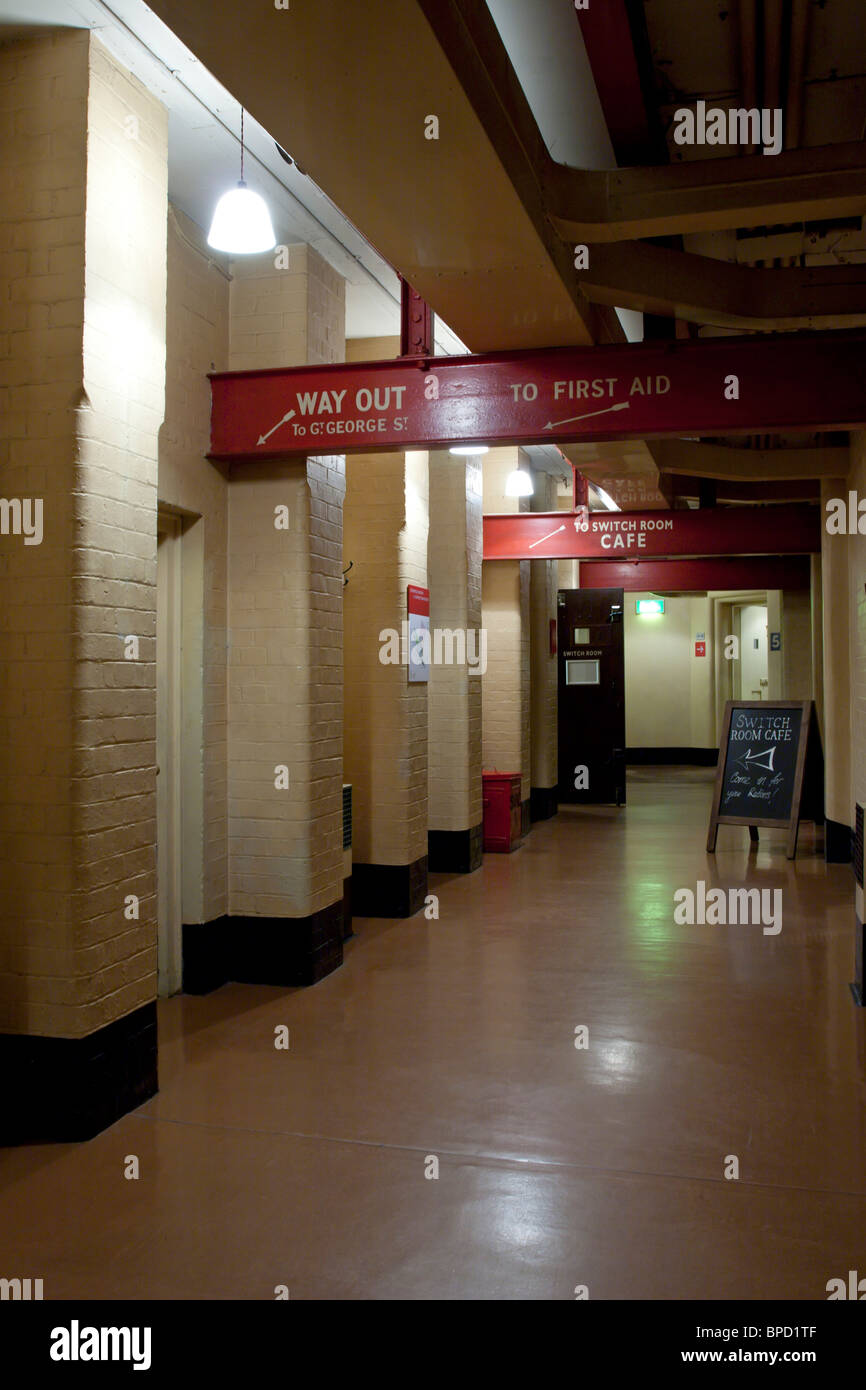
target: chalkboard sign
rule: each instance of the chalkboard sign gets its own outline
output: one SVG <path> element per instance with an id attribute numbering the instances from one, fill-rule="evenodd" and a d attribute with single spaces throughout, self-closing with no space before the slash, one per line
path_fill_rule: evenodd
<path id="1" fill-rule="evenodd" d="M 788 858 L 795 857 L 808 748 L 810 752 L 811 785 L 815 785 L 816 758 L 820 758 L 820 746 L 812 701 L 729 701 L 726 705 L 707 847 L 708 852 L 715 852 L 718 824 L 748 825 L 753 840 L 757 840 L 757 825 L 789 829 Z"/>

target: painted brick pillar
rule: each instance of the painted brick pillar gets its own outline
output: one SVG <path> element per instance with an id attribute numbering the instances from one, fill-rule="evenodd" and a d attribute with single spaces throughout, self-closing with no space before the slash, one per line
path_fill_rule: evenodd
<path id="1" fill-rule="evenodd" d="M 228 917 L 207 925 L 195 937 L 185 931 L 185 950 L 195 951 L 196 970 L 214 986 L 213 957 L 221 953 L 224 979 L 284 985 L 312 984 L 342 963 L 343 930 L 342 771 L 342 509 L 346 471 L 342 456 L 288 456 L 284 459 L 231 468 L 228 510 Z M 238 369 L 340 360 L 344 357 L 344 282 L 312 248 L 291 246 L 287 265 L 279 251 L 233 261 L 230 303 L 231 368 Z"/>
<path id="2" fill-rule="evenodd" d="M 482 616 L 487 635 L 488 660 L 486 673 L 482 680 L 483 771 L 520 772 L 523 832 L 530 828 L 531 763 L 530 561 L 489 561 L 483 564 Z M 528 459 L 521 449 L 509 447 L 490 450 L 483 458 L 483 513 L 529 511 L 528 498 L 512 498 L 504 495 L 507 475 L 519 466 L 529 469 Z"/>
<path id="3" fill-rule="evenodd" d="M 829 862 L 851 862 L 851 837 L 854 819 L 851 773 L 852 766 L 851 673 L 849 650 L 849 538 L 843 534 L 828 534 L 825 525 L 822 530 L 823 686 L 824 690 L 823 733 L 825 768 L 826 857 Z M 826 518 L 826 503 L 833 498 L 847 499 L 849 485 L 846 478 L 822 479 L 821 490 L 822 516 Z"/>
<path id="4" fill-rule="evenodd" d="M 87 31 L 61 31 L 0 47 L 3 137 L 0 141 L 0 257 L 10 291 L 0 299 L 0 349 L 6 357 L 0 421 L 4 497 L 41 499 L 44 531 L 40 544 L 25 545 L 20 534 L 0 537 L 0 799 L 0 1066 L 6 1079 L 0 1122 L 2 1140 L 75 1140 L 95 1134 L 156 1091 L 155 667 L 157 438 L 164 413 L 167 177 L 166 111 Z"/>
<path id="5" fill-rule="evenodd" d="M 835 555 L 835 546 L 844 546 L 847 552 L 848 614 L 848 647 L 850 670 L 847 686 L 850 713 L 849 754 L 850 780 L 850 815 L 853 833 L 854 903 L 854 978 L 852 988 L 857 1005 L 866 1006 L 866 907 L 864 903 L 864 873 L 863 826 L 866 803 L 866 720 L 861 716 L 866 703 L 866 539 L 858 531 L 855 535 L 827 537 Z M 866 430 L 851 433 L 850 471 L 842 486 L 830 492 L 830 496 L 843 499 L 847 508 L 851 489 L 861 501 L 866 495 Z M 839 708 L 839 739 L 844 741 L 844 713 Z M 825 570 L 825 604 L 832 603 L 832 597 Z M 841 806 L 841 781 L 836 788 L 835 807 Z M 822 491 L 822 502 L 829 500 Z M 830 643 L 825 641 L 825 652 Z"/>
<path id="6" fill-rule="evenodd" d="M 550 624 L 557 622 L 558 562 L 549 560 L 530 561 L 531 693 L 531 783 L 530 808 L 532 821 L 547 819 L 556 814 L 558 806 L 558 659 L 550 650 Z M 535 492 L 530 501 L 531 511 L 553 512 L 557 510 L 557 480 L 549 474 L 536 474 Z"/>
<path id="7" fill-rule="evenodd" d="M 353 785 L 353 908 L 361 916 L 409 917 L 423 905 L 427 882 L 427 750 L 428 684 L 409 681 L 407 665 L 379 659 L 388 654 L 387 633 L 394 633 L 401 641 L 407 617 L 407 587 L 411 584 L 427 587 L 428 505 L 428 457 L 425 451 L 347 457 L 347 486 L 344 519 L 344 565 L 352 564 L 345 593 L 344 621 L 345 697 L 345 777 Z"/>
<path id="8" fill-rule="evenodd" d="M 429 707 L 428 842 L 430 871 L 468 872 L 480 866 L 482 858 L 482 681 L 486 655 L 486 635 L 476 636 L 481 626 L 482 523 L 482 475 L 480 459 L 436 451 L 429 454 L 430 520 L 428 555 L 431 630 L 442 633 L 442 661 L 431 665 L 428 692 Z"/>

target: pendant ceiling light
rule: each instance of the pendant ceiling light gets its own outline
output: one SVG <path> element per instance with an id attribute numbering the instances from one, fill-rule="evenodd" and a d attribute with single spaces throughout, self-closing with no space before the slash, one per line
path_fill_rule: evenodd
<path id="1" fill-rule="evenodd" d="M 527 470 L 518 468 L 512 471 L 506 478 L 505 495 L 509 497 L 533 496 L 534 488 L 532 478 Z"/>
<path id="2" fill-rule="evenodd" d="M 236 255 L 257 254 L 273 249 L 276 239 L 267 205 L 261 196 L 248 189 L 244 179 L 244 112 L 241 108 L 241 176 L 237 187 L 221 196 L 215 209 L 207 243 L 214 249 Z"/>

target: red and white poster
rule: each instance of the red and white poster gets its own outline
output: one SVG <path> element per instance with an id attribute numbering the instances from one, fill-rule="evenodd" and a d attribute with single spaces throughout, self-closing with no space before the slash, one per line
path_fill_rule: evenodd
<path id="1" fill-rule="evenodd" d="M 409 585 L 407 591 L 408 633 L 408 678 L 410 682 L 425 682 L 429 680 L 430 646 L 429 589 L 414 585 Z"/>

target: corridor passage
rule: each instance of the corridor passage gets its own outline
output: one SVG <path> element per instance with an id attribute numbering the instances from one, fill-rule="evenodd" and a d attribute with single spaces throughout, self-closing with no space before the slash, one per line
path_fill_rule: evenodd
<path id="1" fill-rule="evenodd" d="M 759 851 L 749 859 L 747 830 L 723 826 L 715 862 L 704 853 L 713 770 L 644 768 L 630 774 L 627 809 L 565 808 L 512 855 L 489 855 L 474 875 L 431 878 L 439 920 L 357 921 L 342 968 L 308 991 L 230 985 L 205 998 L 178 996 L 159 1003 L 160 1094 L 88 1143 L 0 1151 L 0 1242 L 3 1268 L 38 1272 L 48 1298 L 269 1300 L 283 1283 L 293 1299 L 573 1299 L 580 1284 L 596 1299 L 826 1299 L 826 1281 L 862 1266 L 866 1220 L 866 1111 L 863 1106 L 866 1022 L 847 990 L 853 972 L 849 866 L 826 866 L 814 853 L 814 826 L 804 825 L 797 861 L 785 861 L 784 832 L 762 831 Z M 698 882 L 783 889 L 784 927 L 674 925 L 673 893 Z M 130 1154 L 140 1159 L 139 1179 L 124 1178 Z M 289 1027 L 289 1049 L 274 1047 L 279 1025 Z M 725 1179 L 729 1155 L 739 1158 L 739 1179 Z M 575 1048 L 575 1028 L 588 1027 L 588 1048 Z"/>

